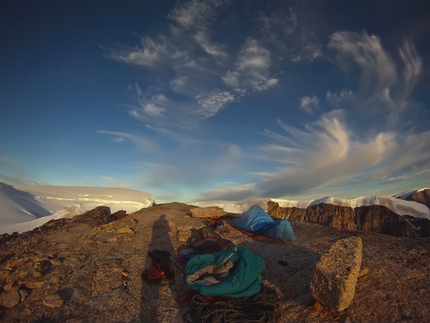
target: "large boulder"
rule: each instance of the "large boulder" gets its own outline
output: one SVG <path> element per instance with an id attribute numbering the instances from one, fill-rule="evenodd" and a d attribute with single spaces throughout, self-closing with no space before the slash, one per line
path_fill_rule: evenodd
<path id="1" fill-rule="evenodd" d="M 310 289 L 314 297 L 318 302 L 338 311 L 342 311 L 350 306 L 355 294 L 355 289 L 361 266 L 362 258 L 362 238 L 353 236 L 336 241 L 320 259 L 316 265 L 316 269 L 310 285 Z"/>

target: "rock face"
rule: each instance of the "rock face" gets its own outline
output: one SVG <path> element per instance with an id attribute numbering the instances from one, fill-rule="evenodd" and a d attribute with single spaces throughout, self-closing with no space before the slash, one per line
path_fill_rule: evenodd
<path id="1" fill-rule="evenodd" d="M 182 282 L 183 265 L 176 259 L 188 248 L 187 241 L 193 229 L 204 227 L 206 219 L 190 217 L 191 206 L 178 203 L 170 203 L 152 206 L 130 214 L 110 212 L 109 208 L 101 207 L 70 219 L 64 219 L 52 221 L 36 229 L 20 234 L 12 234 L 0 240 L 0 322 L 17 323 L 44 323 L 54 322 L 85 323 L 89 322 L 130 323 L 150 322 L 169 323 L 183 322 L 182 316 L 185 310 L 177 300 L 190 290 Z M 273 244 L 255 240 L 230 226 L 239 218 L 240 214 L 225 214 L 222 219 L 232 229 L 221 236 L 237 245 L 242 245 L 265 261 L 267 268 L 262 274 L 264 285 L 276 289 L 278 296 L 274 301 L 278 306 L 279 323 L 329 322 L 430 322 L 430 238 L 411 239 L 362 231 L 349 232 L 325 226 L 299 221 L 291 221 L 296 237 L 295 241 L 279 244 Z M 370 268 L 368 274 L 358 278 L 352 303 L 341 312 L 315 302 L 309 285 L 315 276 L 317 264 L 330 247 L 348 237 L 361 238 L 363 243 L 362 267 Z M 166 250 L 172 254 L 175 278 L 165 284 L 149 285 L 142 280 L 141 274 L 151 263 L 147 252 L 155 249 Z M 316 283 L 314 289 L 323 290 L 323 283 Z"/>
<path id="2" fill-rule="evenodd" d="M 316 265 L 316 270 L 310 285 L 310 289 L 317 301 L 338 311 L 342 311 L 350 306 L 355 294 L 355 290 L 360 271 L 362 259 L 362 239 L 359 237 L 349 237 L 335 242 L 330 248 L 321 258 Z"/>
<path id="3" fill-rule="evenodd" d="M 430 189 L 426 189 L 419 191 L 409 195 L 404 198 L 406 200 L 414 201 L 425 205 L 429 208 L 430 208 Z"/>
<path id="4" fill-rule="evenodd" d="M 430 237 L 430 221 L 427 219 L 418 219 L 406 216 L 401 216 L 393 212 L 387 207 L 378 205 L 364 206 L 354 208 L 323 203 L 318 204 L 305 208 L 296 208 L 280 207 L 278 202 L 268 201 L 268 212 L 272 217 L 294 221 L 299 221 L 323 224 L 335 228 L 348 231 L 353 231 L 358 230 L 365 231 L 369 231 L 396 236 L 413 237 Z"/>

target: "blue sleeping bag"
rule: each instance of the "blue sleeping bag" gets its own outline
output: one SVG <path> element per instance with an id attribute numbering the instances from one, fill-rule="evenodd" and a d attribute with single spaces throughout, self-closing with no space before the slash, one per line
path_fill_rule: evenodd
<path id="1" fill-rule="evenodd" d="M 290 222 L 287 220 L 280 220 L 274 221 L 268 213 L 264 211 L 262 207 L 256 204 L 252 206 L 244 213 L 240 217 L 236 222 L 236 226 L 247 231 L 260 235 L 266 236 L 274 239 L 287 240 L 295 240 L 295 234 Z"/>
<path id="2" fill-rule="evenodd" d="M 234 298 L 248 297 L 259 293 L 261 289 L 262 278 L 261 274 L 265 269 L 265 264 L 262 258 L 252 253 L 243 246 L 233 246 L 228 250 L 194 256 L 188 262 L 184 270 L 183 277 L 183 281 L 185 285 L 197 291 L 201 294 L 207 296 L 226 296 Z"/>

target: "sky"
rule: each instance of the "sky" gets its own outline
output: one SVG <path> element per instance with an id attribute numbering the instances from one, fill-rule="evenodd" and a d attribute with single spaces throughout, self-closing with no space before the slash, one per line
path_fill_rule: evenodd
<path id="1" fill-rule="evenodd" d="M 242 200 L 256 198 L 306 199 L 333 196 L 345 198 L 389 194 L 430 186 L 430 1 L 373 0 L 357 1 L 336 0 L 280 1 L 217 0 L 205 1 L 59 1 L 49 0 L 31 1 L 7 0 L 0 3 L 0 182 L 14 185 L 31 183 L 72 186 L 122 187 L 151 193 L 157 202 L 221 200 Z"/>

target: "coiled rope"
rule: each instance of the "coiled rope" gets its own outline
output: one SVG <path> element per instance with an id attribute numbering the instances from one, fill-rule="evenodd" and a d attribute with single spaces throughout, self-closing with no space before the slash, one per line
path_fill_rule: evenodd
<path id="1" fill-rule="evenodd" d="M 206 297 L 199 294 L 194 294 L 188 313 L 195 323 L 240 323 L 244 322 L 261 323 L 259 322 L 269 323 L 276 322 L 276 313 L 277 305 L 276 301 L 278 296 L 277 291 L 266 286 L 262 286 L 261 292 L 251 297 L 235 298 L 226 298 Z"/>

